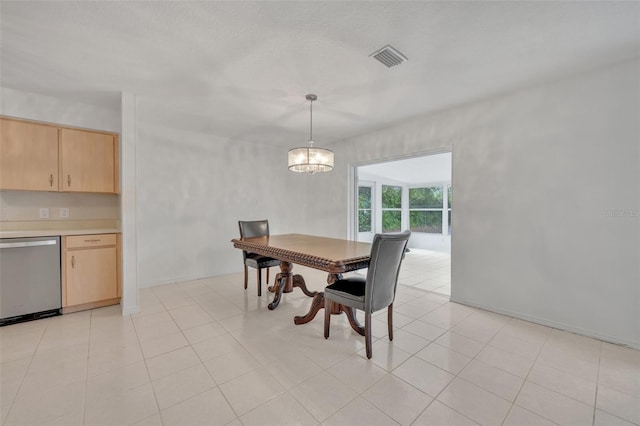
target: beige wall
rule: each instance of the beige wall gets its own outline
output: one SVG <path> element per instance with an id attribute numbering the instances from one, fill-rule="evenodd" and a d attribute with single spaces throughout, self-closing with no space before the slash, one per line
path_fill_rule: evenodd
<path id="1" fill-rule="evenodd" d="M 43 222 L 39 217 L 39 208 L 50 208 L 50 221 L 115 220 L 120 218 L 120 199 L 118 195 L 108 194 L 80 194 L 28 191 L 0 191 L 0 222 L 32 221 Z M 13 117 L 120 133 L 120 110 L 106 108 L 2 87 L 0 91 L 0 114 Z M 60 207 L 69 208 L 69 217 L 65 219 L 59 216 Z"/>
<path id="2" fill-rule="evenodd" d="M 333 173 L 311 179 L 307 191 L 314 194 L 307 203 L 308 232 L 347 237 L 350 217 L 349 204 L 353 199 L 349 174 L 353 165 L 417 153 L 451 150 L 453 155 L 452 300 L 560 328 L 640 348 L 640 95 L 640 63 L 633 61 L 425 116 L 335 144 L 336 166 Z M 619 216 L 610 212 L 626 212 Z"/>
<path id="3" fill-rule="evenodd" d="M 19 221 L 62 221 L 95 220 L 116 220 L 120 219 L 119 196 L 111 194 L 79 194 L 30 191 L 0 191 L 0 222 Z M 39 218 L 39 208 L 49 208 L 50 219 L 44 220 Z M 59 208 L 69 208 L 69 218 L 60 217 Z"/>

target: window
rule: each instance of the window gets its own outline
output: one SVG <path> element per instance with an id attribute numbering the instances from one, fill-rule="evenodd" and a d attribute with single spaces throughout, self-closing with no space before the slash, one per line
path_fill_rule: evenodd
<path id="1" fill-rule="evenodd" d="M 414 232 L 435 233 L 442 233 L 443 209 L 443 190 L 442 186 L 433 186 L 431 187 L 409 188 L 409 204 L 410 230 Z"/>
<path id="2" fill-rule="evenodd" d="M 372 211 L 372 186 L 358 186 L 358 232 L 372 232 L 372 223 L 373 218 Z"/>
<path id="3" fill-rule="evenodd" d="M 382 185 L 382 232 L 396 232 L 401 230 L 402 226 L 402 187 L 396 186 Z"/>

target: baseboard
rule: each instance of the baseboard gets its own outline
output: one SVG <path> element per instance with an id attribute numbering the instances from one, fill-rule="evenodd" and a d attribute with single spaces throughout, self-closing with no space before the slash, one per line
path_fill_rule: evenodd
<path id="1" fill-rule="evenodd" d="M 189 275 L 178 277 L 174 277 L 170 279 L 151 282 L 139 282 L 139 288 L 147 288 L 165 285 L 199 280 L 214 277 L 224 276 L 225 275 L 242 274 L 242 270 L 226 273 L 219 273 L 213 272 L 203 275 Z M 276 269 L 273 267 L 272 271 Z"/>
<path id="2" fill-rule="evenodd" d="M 62 308 L 62 313 L 67 314 L 87 310 L 119 304 L 120 302 L 120 298 L 114 298 L 112 299 L 104 300 L 100 301 L 87 303 L 83 304 L 65 307 Z"/>
<path id="3" fill-rule="evenodd" d="M 604 341 L 610 343 L 627 347 L 633 349 L 640 350 L 640 342 L 628 340 L 603 334 L 593 330 L 584 329 L 567 324 L 520 313 L 496 308 L 470 302 L 463 299 L 457 298 L 452 295 L 450 298 L 450 302 L 458 303 L 467 306 L 481 309 L 538 324 L 561 330 Z"/>
<path id="4" fill-rule="evenodd" d="M 122 315 L 125 316 L 135 314 L 140 312 L 140 306 L 138 305 L 135 305 L 131 306 L 122 306 Z"/>

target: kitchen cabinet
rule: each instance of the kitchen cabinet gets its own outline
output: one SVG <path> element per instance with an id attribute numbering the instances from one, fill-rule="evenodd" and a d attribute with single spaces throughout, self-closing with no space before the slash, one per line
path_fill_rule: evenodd
<path id="1" fill-rule="evenodd" d="M 0 189 L 98 193 L 119 193 L 119 143 L 117 134 L 71 128 L 2 117 L 0 121 L 1 136 L 0 141 Z"/>
<path id="2" fill-rule="evenodd" d="M 51 191 L 58 191 L 58 177 L 59 173 L 58 152 L 58 129 L 52 126 L 16 120 L 0 118 L 0 189 Z"/>
<path id="3" fill-rule="evenodd" d="M 61 190 L 65 192 L 85 192 L 118 193 L 118 153 L 116 137 L 114 135 L 73 129 L 61 128 L 60 133 Z"/>
<path id="4" fill-rule="evenodd" d="M 62 294 L 63 313 L 71 312 L 120 303 L 120 234 L 97 234 L 95 235 L 76 235 L 63 237 L 63 252 L 62 273 L 63 277 Z"/>

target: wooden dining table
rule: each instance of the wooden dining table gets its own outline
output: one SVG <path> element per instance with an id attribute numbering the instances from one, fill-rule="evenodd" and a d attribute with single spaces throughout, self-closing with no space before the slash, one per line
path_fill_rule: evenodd
<path id="1" fill-rule="evenodd" d="M 298 325 L 307 323 L 313 319 L 320 310 L 324 308 L 324 292 L 310 292 L 302 275 L 292 273 L 293 264 L 297 264 L 327 272 L 327 284 L 331 284 L 342 278 L 343 273 L 349 272 L 369 267 L 371 245 L 367 243 L 348 240 L 300 234 L 283 234 L 258 237 L 232 239 L 235 248 L 274 258 L 280 261 L 280 271 L 277 275 L 273 286 L 269 287 L 269 291 L 274 292 L 274 300 L 267 306 L 271 310 L 276 309 L 280 302 L 283 293 L 291 292 L 296 287 L 301 289 L 305 295 L 313 298 L 309 311 L 304 315 L 294 317 L 294 323 Z M 334 315 L 344 312 L 352 328 L 360 334 L 364 336 L 364 329 L 358 321 L 352 308 L 333 303 L 331 310 Z"/>

